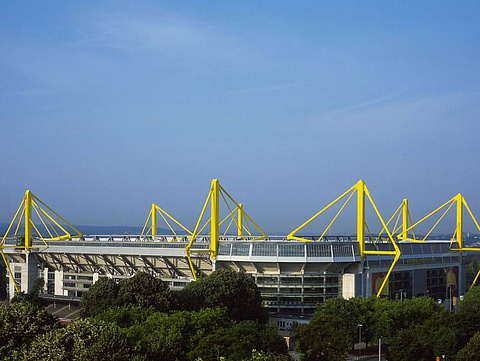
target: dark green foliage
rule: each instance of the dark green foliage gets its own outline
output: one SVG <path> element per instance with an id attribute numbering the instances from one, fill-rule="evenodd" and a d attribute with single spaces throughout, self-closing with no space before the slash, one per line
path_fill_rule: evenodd
<path id="1" fill-rule="evenodd" d="M 409 361 L 413 360 L 424 361 L 435 360 L 436 356 L 444 354 L 451 356 L 455 353 L 455 331 L 432 317 L 433 318 L 429 320 L 424 324 L 416 324 L 401 330 L 390 338 L 390 344 L 388 350 L 388 359 L 395 361 Z"/>
<path id="2" fill-rule="evenodd" d="M 145 322 L 147 318 L 154 314 L 155 310 L 152 308 L 141 308 L 143 307 L 128 305 L 130 306 L 115 307 L 111 307 L 96 315 L 95 319 L 104 321 L 109 323 L 113 323 L 122 328 L 127 328 L 133 325 Z"/>
<path id="3" fill-rule="evenodd" d="M 346 343 L 351 348 L 358 339 L 358 328 L 357 326 L 360 322 L 360 316 L 363 306 L 363 299 L 358 299 L 358 303 L 355 299 L 349 300 L 341 298 L 331 298 L 317 308 L 315 315 L 311 322 L 312 324 L 324 322 L 322 320 L 330 320 L 330 316 L 335 316 L 335 317 L 339 323 L 337 328 L 342 332 Z"/>
<path id="4" fill-rule="evenodd" d="M 101 278 L 83 295 L 81 305 L 84 316 L 93 316 L 102 312 L 111 307 L 130 305 L 146 308 L 151 307 L 158 311 L 166 312 L 176 307 L 176 303 L 175 296 L 166 283 L 160 279 L 143 272 L 139 272 L 132 277 L 122 280 L 117 284 L 114 280 L 107 278 Z"/>
<path id="5" fill-rule="evenodd" d="M 266 317 L 265 312 L 261 304 L 262 303 L 260 292 L 254 281 L 243 273 L 232 271 L 234 270 L 221 269 L 214 272 L 209 276 L 198 280 L 189 284 L 181 293 L 180 298 L 183 302 L 182 309 L 198 310 L 202 308 L 207 308 L 222 307 L 226 308 L 231 319 L 238 321 L 245 320 L 257 320 L 264 321 Z"/>
<path id="6" fill-rule="evenodd" d="M 459 332 L 458 339 L 458 347 L 459 349 L 463 348 L 474 334 L 480 331 L 480 286 L 475 286 L 466 293 L 462 302 L 461 302 L 459 311 L 456 313 L 455 318 L 456 328 Z"/>
<path id="7" fill-rule="evenodd" d="M 476 332 L 473 336 L 466 345 L 466 346 L 459 351 L 456 358 L 456 361 L 475 361 L 479 360 L 480 356 L 480 332 Z"/>
<path id="8" fill-rule="evenodd" d="M 384 341 L 389 344 L 388 351 L 388 359 L 394 361 L 419 360 L 417 361 L 435 359 L 436 355 L 446 353 L 450 355 L 454 353 L 456 338 L 455 330 L 450 327 L 452 317 L 448 311 L 441 305 L 437 304 L 434 299 L 423 297 L 419 297 L 402 301 L 391 301 L 383 304 L 383 309 L 378 315 L 377 327 L 382 328 L 384 334 L 381 336 Z"/>
<path id="9" fill-rule="evenodd" d="M 286 345 L 282 337 L 269 325 L 265 325 L 250 321 L 241 321 L 232 325 L 228 328 L 221 328 L 201 339 L 190 354 L 192 360 L 199 357 L 205 360 L 218 359 L 221 355 L 230 361 L 241 361 L 251 357 L 251 350 L 256 349 L 278 355 L 287 355 Z"/>
<path id="10" fill-rule="evenodd" d="M 42 306 L 42 300 L 40 296 L 41 291 L 42 291 L 44 286 L 44 282 L 43 278 L 38 278 L 33 286 L 31 291 L 28 293 L 22 292 L 20 293 L 16 293 L 14 297 L 12 298 L 11 303 L 21 302 L 25 301 L 37 306 Z"/>
<path id="11" fill-rule="evenodd" d="M 119 285 L 113 280 L 109 278 L 101 278 L 93 285 L 92 285 L 88 291 L 82 295 L 82 299 L 81 303 L 82 311 L 85 316 L 93 316 L 107 309 L 107 308 L 119 305 L 118 295 L 119 289 Z"/>
<path id="12" fill-rule="evenodd" d="M 120 328 L 113 324 L 102 321 L 87 318 L 76 322 L 61 329 L 55 330 L 36 338 L 29 349 L 24 353 L 24 360 L 29 361 L 45 360 L 54 361 L 88 361 L 97 360 L 126 361 L 131 359 L 131 351 L 127 341 Z"/>
<path id="13" fill-rule="evenodd" d="M 25 301 L 18 302 L 0 306 L 0 358 L 5 359 L 10 356 L 29 346 L 35 336 L 44 334 L 57 327 L 57 320 L 42 308 Z"/>
<path id="14" fill-rule="evenodd" d="M 351 345 L 347 323 L 353 320 L 332 314 L 327 314 L 324 312 L 316 312 L 314 316 L 309 324 L 299 326 L 297 337 L 297 349 L 301 352 L 303 356 L 302 360 L 307 361 L 340 361 L 345 360 Z"/>
<path id="15" fill-rule="evenodd" d="M 274 355 L 286 355 L 286 346 L 284 340 L 272 326 L 261 324 L 251 321 L 235 322 L 229 318 L 227 311 L 223 308 L 208 309 L 208 308 L 193 312 L 187 311 L 179 311 L 169 314 L 152 311 L 153 309 L 144 310 L 140 308 L 130 306 L 106 311 L 94 317 L 98 320 L 104 320 L 123 326 L 125 336 L 135 355 L 145 357 L 145 360 L 195 360 L 199 358 L 206 360 L 215 359 L 219 356 L 225 357 L 230 361 L 250 359 L 252 348 L 262 351 L 274 360 Z"/>
<path id="16" fill-rule="evenodd" d="M 231 326 L 231 321 L 228 317 L 225 311 L 221 309 L 205 309 L 198 312 L 191 312 L 183 311 L 175 312 L 170 315 L 157 312 L 151 315 L 143 322 L 134 324 L 126 330 L 126 334 L 131 343 L 135 345 L 135 349 L 141 354 L 145 355 L 150 360 L 164 359 L 173 360 L 189 360 L 188 354 L 203 338 L 219 329 Z"/>
<path id="17" fill-rule="evenodd" d="M 366 299 L 357 298 L 349 300 L 339 299 L 330 299 L 318 308 L 310 324 L 299 326 L 297 347 L 304 357 L 304 361 L 313 360 L 344 360 L 347 351 L 359 340 L 359 324 L 363 325 L 361 329 L 362 341 L 368 344 L 372 344 L 381 338 L 384 344 L 389 344 L 388 351 L 388 359 L 392 361 L 414 360 L 418 361 L 434 359 L 434 355 L 443 354 L 453 355 L 455 351 L 456 334 L 455 330 L 451 325 L 453 316 L 442 306 L 437 304 L 434 300 L 422 297 L 403 301 L 391 301 L 371 297 Z"/>
<path id="18" fill-rule="evenodd" d="M 258 351 L 254 349 L 252 352 L 251 357 L 247 360 L 244 361 L 290 361 L 291 359 L 288 355 L 284 355 L 271 352 Z"/>
<path id="19" fill-rule="evenodd" d="M 152 307 L 158 311 L 166 312 L 173 308 L 174 304 L 174 296 L 167 283 L 163 282 L 162 280 L 144 272 L 139 272 L 130 278 L 124 279 L 120 282 L 118 295 L 121 303 L 125 305 L 135 305 L 145 308 Z"/>
<path id="20" fill-rule="evenodd" d="M 468 255 L 464 258 L 465 266 L 466 277 L 466 281 L 467 289 L 471 285 L 477 273 L 480 268 L 480 255 L 476 252 L 471 253 L 473 254 Z M 476 284 L 479 284 L 478 280 Z"/>

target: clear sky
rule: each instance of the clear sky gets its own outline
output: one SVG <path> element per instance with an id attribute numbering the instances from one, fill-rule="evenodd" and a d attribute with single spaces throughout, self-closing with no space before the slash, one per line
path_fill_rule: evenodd
<path id="1" fill-rule="evenodd" d="M 0 6 L 0 224 L 10 221 L 27 188 L 74 224 L 105 225 L 142 225 L 153 201 L 192 228 L 212 181 L 215 177 L 267 232 L 289 232 L 360 179 L 365 181 L 383 215 L 387 219 L 404 198 L 409 198 L 413 218 L 418 219 L 461 191 L 475 214 L 480 218 L 480 2 L 476 1 L 272 1 L 22 1 L 3 1 Z"/>

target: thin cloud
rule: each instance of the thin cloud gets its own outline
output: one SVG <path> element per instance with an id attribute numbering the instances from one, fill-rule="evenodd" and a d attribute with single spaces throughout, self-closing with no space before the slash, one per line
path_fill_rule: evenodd
<path id="1" fill-rule="evenodd" d="M 293 84 L 277 85 L 264 86 L 262 87 L 245 89 L 228 91 L 223 94 L 227 96 L 234 95 L 239 95 L 256 93 L 269 92 L 285 90 L 299 87 L 307 84 L 309 83 L 301 83 L 297 84 Z"/>
<path id="2" fill-rule="evenodd" d="M 345 113 L 349 113 L 356 110 L 360 110 L 362 109 L 369 108 L 378 104 L 385 104 L 387 101 L 395 99 L 398 95 L 397 93 L 397 95 L 383 96 L 379 98 L 373 99 L 372 100 L 357 104 L 333 110 L 327 113 L 326 115 L 332 115 Z"/>
<path id="3" fill-rule="evenodd" d="M 125 13 L 101 13 L 97 14 L 92 18 L 90 31 L 83 31 L 80 35 L 82 39 L 77 45 L 107 46 L 131 50 L 141 48 L 147 50 L 160 50 L 180 48 L 186 46 L 192 46 L 204 42 L 209 39 L 218 39 L 218 35 L 206 25 L 194 21 L 169 14 L 163 14 L 157 13 L 152 15 Z"/>
<path id="4" fill-rule="evenodd" d="M 472 118 L 472 113 L 478 114 L 480 110 L 477 104 L 480 97 L 478 91 L 467 90 L 447 94 L 427 96 L 423 98 L 412 100 L 401 99 L 398 95 L 373 99 L 369 101 L 327 112 L 311 119 L 312 124 L 321 127 L 323 133 L 345 133 L 348 128 L 348 134 L 366 134 L 366 132 L 371 131 L 378 136 L 392 136 L 401 134 L 407 136 L 413 135 L 413 129 L 417 135 L 422 134 L 432 137 L 436 134 L 440 134 L 440 127 L 451 129 L 455 123 L 457 130 L 462 123 Z"/>
<path id="5" fill-rule="evenodd" d="M 0 95 L 5 96 L 29 97 L 44 96 L 52 94 L 54 92 L 44 89 L 37 88 L 39 89 L 37 89 L 33 88 L 31 89 L 27 89 L 16 91 L 8 91 L 0 92 Z"/>

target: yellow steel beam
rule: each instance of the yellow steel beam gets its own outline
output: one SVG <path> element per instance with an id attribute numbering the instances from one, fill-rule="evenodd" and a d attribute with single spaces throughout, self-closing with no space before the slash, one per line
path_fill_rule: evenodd
<path id="1" fill-rule="evenodd" d="M 224 234 L 226 234 L 231 224 L 235 223 L 237 227 L 237 237 L 245 237 L 243 232 L 246 228 L 250 236 L 252 236 L 248 223 L 251 222 L 262 235 L 252 238 L 256 240 L 269 238 L 266 234 L 245 211 L 242 205 L 236 202 L 233 198 L 221 185 L 218 179 L 213 179 L 211 185 L 209 193 L 201 211 L 195 227 L 191 234 L 189 242 L 185 249 L 187 260 L 194 279 L 198 279 L 195 271 L 191 257 L 192 253 L 209 253 L 211 258 L 215 259 L 218 253 L 220 230 L 220 226 L 230 217 L 230 221 Z M 210 224 L 210 245 L 209 249 L 192 249 L 193 245 L 196 239 L 208 224 Z M 222 220 L 220 220 L 220 199 L 222 199 L 228 210 L 228 215 Z M 210 206 L 210 218 L 206 220 L 202 227 L 202 222 L 206 211 L 209 204 Z M 231 206 L 232 202 L 236 207 Z"/>
<path id="2" fill-rule="evenodd" d="M 302 237 L 294 236 L 298 231 L 302 229 L 330 208 L 342 199 L 347 195 L 350 194 L 350 196 L 341 209 L 343 210 L 344 207 L 356 190 L 356 185 L 350 188 L 314 215 L 291 232 L 287 235 L 287 239 L 291 240 L 295 240 L 305 242 L 311 242 L 307 239 Z M 325 234 L 326 230 L 325 231 L 321 234 Z M 321 236 L 319 240 L 324 237 Z"/>
<path id="3" fill-rule="evenodd" d="M 408 215 L 409 211 L 408 206 L 408 199 L 404 199 L 402 203 L 402 232 L 400 237 L 401 239 L 405 239 L 407 238 L 407 234 L 406 231 L 408 227 Z"/>
<path id="4" fill-rule="evenodd" d="M 362 179 L 355 186 L 357 193 L 357 241 L 359 245 L 360 254 L 363 259 L 365 252 L 365 185 Z"/>
<path id="5" fill-rule="evenodd" d="M 20 294 L 20 289 L 19 289 L 17 284 L 16 283 L 14 275 L 9 265 L 9 263 L 2 249 L 0 247 L 0 252 L 2 257 L 8 273 L 10 278 L 10 281 L 13 282 L 14 287 L 17 294 Z"/>
<path id="6" fill-rule="evenodd" d="M 154 240 L 157 234 L 157 208 L 155 203 L 152 204 L 151 213 L 151 218 L 152 222 L 151 229 L 152 237 Z"/>
<path id="7" fill-rule="evenodd" d="M 24 222 L 25 242 L 24 247 L 25 245 L 25 250 L 29 250 L 31 248 L 32 244 L 32 195 L 30 191 L 31 190 L 27 190 L 25 194 L 25 217 Z"/>
<path id="8" fill-rule="evenodd" d="M 474 287 L 480 275 L 480 270 L 479 270 L 476 275 L 469 289 L 470 290 Z"/>
<path id="9" fill-rule="evenodd" d="M 20 292 L 16 284 L 15 279 L 5 255 L 3 249 L 7 248 L 22 249 L 29 252 L 32 248 L 40 248 L 33 245 L 34 231 L 43 242 L 46 247 L 48 247 L 48 242 L 53 241 L 70 239 L 74 237 L 81 237 L 82 233 L 73 226 L 56 212 L 37 197 L 29 190 L 27 190 L 0 243 L 0 252 L 5 263 L 7 270 L 16 292 Z M 13 236 L 19 237 L 23 235 L 24 239 L 23 244 L 5 245 L 6 240 L 12 230 L 14 227 Z M 35 223 L 33 219 L 34 213 L 37 216 L 48 235 L 43 237 L 39 228 Z M 78 234 L 72 236 L 58 220 L 62 221 Z M 20 235 L 22 222 L 24 234 Z M 66 233 L 61 235 L 58 230 Z"/>
<path id="10" fill-rule="evenodd" d="M 357 193 L 357 240 L 359 247 L 359 251 L 362 258 L 366 255 L 390 255 L 394 256 L 393 260 L 384 280 L 377 293 L 377 297 L 379 297 L 387 282 L 401 254 L 400 250 L 376 206 L 364 181 L 360 179 L 357 183 L 342 194 L 289 234 L 286 239 L 295 240 L 305 242 L 311 241 L 295 235 L 295 234 L 334 205 L 344 198 L 348 197 L 344 203 L 323 232 L 319 239 L 321 241 L 325 233 L 333 224 L 355 193 Z M 366 197 L 372 206 L 376 215 L 382 224 L 383 229 L 380 233 L 384 231 L 388 234 L 388 239 L 392 244 L 395 250 L 389 251 L 382 251 L 377 249 L 373 250 L 366 250 L 365 245 L 365 226 L 367 229 L 365 214 Z"/>
<path id="11" fill-rule="evenodd" d="M 211 257 L 215 259 L 217 255 L 218 250 L 219 232 L 219 184 L 218 179 L 213 179 L 211 187 L 211 225 L 211 241 L 210 245 L 211 251 Z"/>
<path id="12" fill-rule="evenodd" d="M 237 236 L 239 237 L 243 237 L 243 216 L 244 218 L 243 209 L 243 205 L 241 204 L 240 203 L 238 208 L 237 215 L 238 222 L 237 231 Z"/>

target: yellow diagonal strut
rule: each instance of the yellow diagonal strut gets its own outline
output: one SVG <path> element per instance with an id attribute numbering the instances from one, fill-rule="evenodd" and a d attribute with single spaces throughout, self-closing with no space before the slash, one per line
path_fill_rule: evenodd
<path id="1" fill-rule="evenodd" d="M 39 248 L 48 247 L 48 242 L 63 240 L 82 237 L 82 233 L 46 204 L 39 199 L 29 190 L 27 190 L 20 205 L 17 210 L 4 235 L 0 242 L 0 252 L 5 263 L 9 275 L 15 288 L 16 292 L 20 292 L 16 283 L 12 272 L 10 268 L 3 249 L 10 248 L 19 249 L 29 251 L 33 248 Z M 5 241 L 13 231 L 12 237 L 23 239 L 23 244 L 5 245 Z M 34 238 L 41 240 L 44 246 L 33 245 Z M 35 214 L 39 221 L 36 224 L 33 218 Z M 67 231 L 67 226 L 72 232 Z M 47 233 L 42 234 L 41 230 Z M 23 235 L 22 233 L 22 223 L 23 225 Z"/>
<path id="2" fill-rule="evenodd" d="M 217 258 L 219 243 L 220 231 L 220 227 L 227 219 L 231 219 L 229 226 L 233 223 L 237 226 L 236 234 L 238 239 L 244 239 L 249 236 L 252 240 L 259 240 L 269 238 L 266 234 L 245 211 L 243 206 L 235 201 L 226 190 L 222 187 L 217 179 L 213 179 L 209 193 L 203 206 L 194 229 L 192 233 L 188 244 L 185 249 L 187 260 L 194 280 L 197 280 L 197 274 L 191 258 L 192 253 L 207 253 L 213 259 Z M 210 223 L 210 243 L 209 248 L 193 248 L 196 239 L 206 227 Z M 220 220 L 220 210 L 221 198 L 226 206 L 229 214 L 222 220 Z M 210 217 L 202 224 L 208 205 L 210 205 Z M 253 225 L 261 235 L 254 235 L 251 230 L 249 223 Z M 225 236 L 229 230 L 228 226 L 224 233 Z M 234 207 L 228 204 L 230 200 Z"/>
<path id="3" fill-rule="evenodd" d="M 182 229 L 189 235 L 193 233 L 181 223 L 168 213 L 160 207 L 157 204 L 153 203 L 150 211 L 141 233 L 142 236 L 150 234 L 154 239 L 157 235 L 157 215 L 160 215 L 164 222 L 168 227 L 171 232 L 176 238 L 178 237 L 177 233 L 173 227 L 168 220 L 173 222 Z M 147 228 L 150 221 L 152 222 L 149 228 Z"/>
<path id="4" fill-rule="evenodd" d="M 394 258 L 383 282 L 378 291 L 376 296 L 379 297 L 387 282 L 389 277 L 395 266 L 401 254 L 400 250 L 376 206 L 363 180 L 359 180 L 357 183 L 305 222 L 290 233 L 287 237 L 287 239 L 305 242 L 310 242 L 310 240 L 294 235 L 326 211 L 339 202 L 346 198 L 345 201 L 326 228 L 321 234 L 317 241 L 321 241 L 346 206 L 353 197 L 356 192 L 357 195 L 357 239 L 360 255 L 363 259 L 367 254 L 376 255 L 393 255 Z M 365 245 L 365 197 L 368 199 L 374 210 L 376 215 L 380 221 L 383 228 L 387 234 L 388 238 L 394 249 L 393 251 L 382 251 L 377 249 L 373 250 L 366 250 Z"/>

